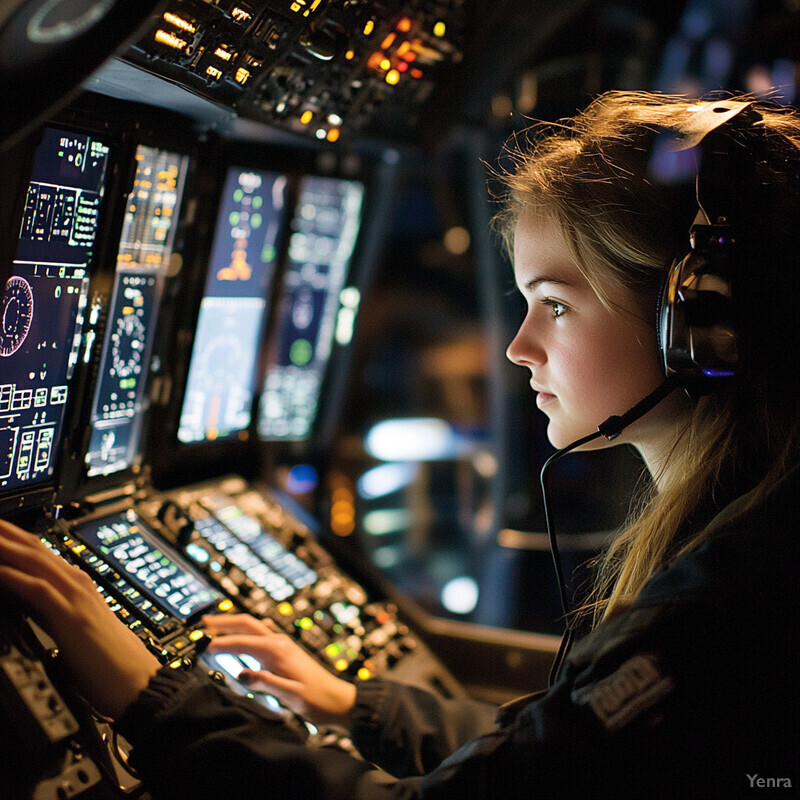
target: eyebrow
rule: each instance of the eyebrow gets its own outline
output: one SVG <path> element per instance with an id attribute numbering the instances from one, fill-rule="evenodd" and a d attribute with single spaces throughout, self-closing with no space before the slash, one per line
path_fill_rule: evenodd
<path id="1" fill-rule="evenodd" d="M 546 275 L 535 277 L 527 281 L 523 286 L 524 289 L 533 292 L 541 283 L 551 283 L 559 285 L 568 286 L 572 284 L 568 281 L 561 278 Z"/>

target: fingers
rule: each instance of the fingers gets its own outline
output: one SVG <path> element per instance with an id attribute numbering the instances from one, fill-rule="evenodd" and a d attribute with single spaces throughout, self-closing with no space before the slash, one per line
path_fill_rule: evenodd
<path id="1" fill-rule="evenodd" d="M 246 614 L 227 614 L 223 615 L 207 615 L 202 618 L 203 626 L 210 635 L 235 634 L 244 634 L 261 635 L 278 632 L 278 628 L 272 620 L 266 619 L 258 619 Z"/>

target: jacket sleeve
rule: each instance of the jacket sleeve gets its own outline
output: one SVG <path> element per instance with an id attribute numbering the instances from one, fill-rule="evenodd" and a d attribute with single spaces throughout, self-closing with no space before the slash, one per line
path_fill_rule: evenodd
<path id="1" fill-rule="evenodd" d="M 598 739 L 599 728 L 584 704 L 571 702 L 569 688 L 561 688 L 526 706 L 509 725 L 468 741 L 427 774 L 396 779 L 369 763 L 338 749 L 309 747 L 283 720 L 249 699 L 240 697 L 210 679 L 198 665 L 188 670 L 163 668 L 117 724 L 117 728 L 133 747 L 130 762 L 145 782 L 153 800 L 232 798 L 236 800 L 299 800 L 304 797 L 325 800 L 437 800 L 469 798 L 575 797 L 575 785 L 590 786 L 594 768 L 607 748 Z M 416 710 L 431 723 L 438 712 Z M 377 749 L 393 750 L 395 745 L 376 744 Z M 388 714 L 406 713 L 396 708 Z M 417 744 L 427 739 L 420 733 Z M 560 785 L 562 775 L 570 776 Z"/>
<path id="2" fill-rule="evenodd" d="M 463 698 L 445 699 L 419 688 L 393 682 L 374 679 L 358 685 L 356 704 L 352 714 L 351 731 L 354 744 L 362 756 L 397 777 L 425 774 L 433 769 L 445 758 L 467 741 L 494 730 L 497 708 L 493 705 Z"/>

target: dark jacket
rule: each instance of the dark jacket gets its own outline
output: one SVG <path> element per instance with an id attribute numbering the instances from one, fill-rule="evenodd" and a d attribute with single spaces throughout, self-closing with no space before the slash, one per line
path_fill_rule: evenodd
<path id="1" fill-rule="evenodd" d="M 798 796 L 798 683 L 800 483 L 795 475 L 784 481 L 761 507 L 731 520 L 736 503 L 711 522 L 716 532 L 705 544 L 654 577 L 634 604 L 614 620 L 600 626 L 575 647 L 557 684 L 546 692 L 520 700 L 503 709 L 491 731 L 485 705 L 442 700 L 420 690 L 377 679 L 360 685 L 350 733 L 365 761 L 338 750 L 309 748 L 300 736 L 260 706 L 226 690 L 199 668 L 160 671 L 118 725 L 134 748 L 132 760 L 156 798 L 318 798 L 346 800 L 413 797 L 476 800 L 480 798 L 680 798 L 789 797 Z M 370 765 L 375 762 L 397 778 Z"/>

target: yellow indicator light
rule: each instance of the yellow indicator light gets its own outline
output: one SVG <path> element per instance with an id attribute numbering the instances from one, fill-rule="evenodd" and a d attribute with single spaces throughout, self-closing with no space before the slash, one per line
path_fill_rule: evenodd
<path id="1" fill-rule="evenodd" d="M 214 51 L 214 55 L 221 59 L 225 61 L 230 61 L 233 54 L 224 47 L 220 46 Z"/>
<path id="2" fill-rule="evenodd" d="M 131 306 L 124 306 L 122 310 L 122 314 L 124 315 L 128 315 L 134 313 L 134 308 Z"/>
<path id="3" fill-rule="evenodd" d="M 333 642 L 326 646 L 325 651 L 328 657 L 332 659 L 339 655 L 343 651 L 339 643 Z"/>
<path id="4" fill-rule="evenodd" d="M 251 13 L 246 10 L 239 7 L 235 7 L 231 13 L 232 18 L 238 22 L 245 22 L 249 21 L 252 17 Z"/>
<path id="5" fill-rule="evenodd" d="M 397 35 L 393 32 L 388 34 L 380 45 L 381 49 L 385 50 L 389 49 L 394 42 Z"/>
<path id="6" fill-rule="evenodd" d="M 232 600 L 228 599 L 223 599 L 218 605 L 218 609 L 223 612 L 229 611 L 234 608 Z"/>
<path id="7" fill-rule="evenodd" d="M 314 623 L 312 619 L 308 617 L 304 617 L 294 623 L 304 630 L 309 630 L 314 627 Z"/>
<path id="8" fill-rule="evenodd" d="M 348 660 L 342 659 L 338 659 L 334 664 L 335 669 L 340 672 L 344 671 L 348 668 L 349 664 Z"/>
<path id="9" fill-rule="evenodd" d="M 217 68 L 212 66 L 208 66 L 206 70 L 206 74 L 214 79 L 218 79 L 222 76 L 222 72 Z"/>
<path id="10" fill-rule="evenodd" d="M 337 128 L 331 128 L 327 134 L 327 141 L 332 142 L 338 141 L 340 137 L 340 130 Z"/>
<path id="11" fill-rule="evenodd" d="M 165 12 L 163 15 L 163 19 L 170 24 L 174 26 L 190 33 L 195 33 L 197 29 L 196 26 L 187 20 L 172 12 Z"/>
<path id="12" fill-rule="evenodd" d="M 86 551 L 86 546 L 81 544 L 80 544 L 72 548 L 72 552 L 76 554 L 76 555 L 80 555 L 85 549 Z"/>
<path id="13" fill-rule="evenodd" d="M 177 50 L 184 50 L 187 46 L 187 42 L 173 34 L 160 29 L 154 34 L 155 41 Z"/>
<path id="14" fill-rule="evenodd" d="M 442 21 L 438 21 L 433 28 L 433 32 L 435 36 L 440 38 L 444 36 L 446 31 L 446 24 Z"/>
<path id="15" fill-rule="evenodd" d="M 250 71 L 240 66 L 237 70 L 235 77 L 236 82 L 243 85 L 249 80 L 251 74 Z"/>
<path id="16" fill-rule="evenodd" d="M 380 68 L 385 71 L 388 71 L 391 67 L 391 61 L 387 58 L 383 58 L 380 63 Z"/>
<path id="17" fill-rule="evenodd" d="M 348 60 L 352 60 L 355 56 L 355 52 L 351 49 L 350 49 L 345 52 L 345 59 Z"/>
<path id="18" fill-rule="evenodd" d="M 282 602 L 278 607 L 279 613 L 284 616 L 290 616 L 293 612 L 293 608 L 291 604 L 287 602 Z"/>
<path id="19" fill-rule="evenodd" d="M 170 661 L 169 667 L 172 669 L 177 669 L 181 667 L 182 663 L 182 659 L 177 659 L 171 662 Z"/>
<path id="20" fill-rule="evenodd" d="M 357 675 L 359 679 L 364 681 L 368 680 L 373 676 L 369 669 L 363 667 L 358 670 Z"/>
<path id="21" fill-rule="evenodd" d="M 406 32 L 410 31 L 412 24 L 410 18 L 404 17 L 399 20 L 396 27 L 397 31 Z"/>
<path id="22" fill-rule="evenodd" d="M 363 35 L 368 36 L 372 34 L 374 30 L 375 24 L 374 20 L 369 19 L 366 23 L 363 29 Z"/>
<path id="23" fill-rule="evenodd" d="M 400 72 L 396 69 L 392 69 L 387 73 L 385 77 L 385 81 L 390 85 L 395 85 L 399 82 L 400 78 Z"/>
<path id="24" fill-rule="evenodd" d="M 313 114 L 310 110 L 306 110 L 300 117 L 300 122 L 305 125 L 309 123 L 313 119 Z"/>
<path id="25" fill-rule="evenodd" d="M 196 642 L 203 638 L 204 634 L 203 630 L 197 629 L 189 632 L 189 639 L 194 642 Z"/>

